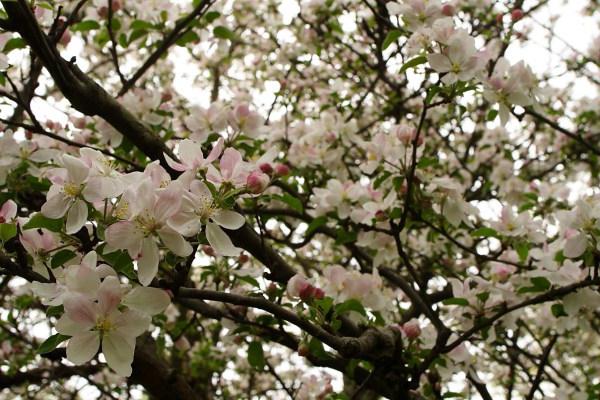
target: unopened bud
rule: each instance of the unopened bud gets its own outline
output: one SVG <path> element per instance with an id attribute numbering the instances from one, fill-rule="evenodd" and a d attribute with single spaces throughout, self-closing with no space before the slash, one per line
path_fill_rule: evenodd
<path id="1" fill-rule="evenodd" d="M 512 21 L 516 21 L 515 22 L 523 18 L 524 14 L 522 10 L 519 8 L 518 8 L 511 11 L 511 17 Z"/>
<path id="2" fill-rule="evenodd" d="M 207 245 L 203 245 L 202 248 L 203 251 L 206 255 L 211 256 L 215 256 L 216 254 L 214 250 L 211 246 Z"/>
<path id="3" fill-rule="evenodd" d="M 269 183 L 269 178 L 266 174 L 261 171 L 256 170 L 250 173 L 247 178 L 246 186 L 251 193 L 256 194 L 262 193 L 267 187 Z"/>
<path id="4" fill-rule="evenodd" d="M 454 15 L 455 11 L 455 9 L 453 5 L 449 3 L 447 3 L 442 6 L 442 11 L 441 9 L 442 14 L 449 17 Z"/>
<path id="5" fill-rule="evenodd" d="M 273 168 L 271 164 L 269 163 L 263 163 L 259 165 L 259 169 L 264 173 L 269 175 L 273 173 Z"/>
<path id="6" fill-rule="evenodd" d="M 243 264 L 249 261 L 249 256 L 243 253 L 238 256 L 238 262 L 241 264 Z"/>
<path id="7" fill-rule="evenodd" d="M 25 136 L 27 140 L 32 140 L 33 136 L 33 133 L 31 131 L 27 130 L 26 132 L 25 130 Z"/>
<path id="8" fill-rule="evenodd" d="M 285 164 L 277 164 L 275 167 L 275 174 L 278 176 L 285 176 L 289 174 L 290 172 L 290 167 Z"/>
<path id="9" fill-rule="evenodd" d="M 309 354 L 310 356 L 310 351 L 309 347 L 305 344 L 300 344 L 298 347 L 298 355 L 302 356 L 303 357 L 307 357 Z"/>

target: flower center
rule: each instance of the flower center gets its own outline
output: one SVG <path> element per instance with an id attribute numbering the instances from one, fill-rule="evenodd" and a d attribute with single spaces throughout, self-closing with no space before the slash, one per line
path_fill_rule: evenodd
<path id="1" fill-rule="evenodd" d="M 113 326 L 112 322 L 107 318 L 99 318 L 96 323 L 95 328 L 101 335 L 105 334 L 112 330 Z"/>
<path id="2" fill-rule="evenodd" d="M 214 216 L 217 210 L 218 209 L 213 201 L 210 197 L 206 196 L 202 196 L 199 203 L 197 209 L 196 207 L 195 213 L 200 219 L 204 225 L 210 219 Z"/>
<path id="3" fill-rule="evenodd" d="M 82 185 L 71 183 L 67 183 L 63 186 L 63 190 L 66 195 L 70 197 L 76 197 L 81 193 L 82 189 Z"/>
<path id="4" fill-rule="evenodd" d="M 158 230 L 162 225 L 153 217 L 148 215 L 148 212 L 143 215 L 138 215 L 135 219 L 136 224 L 143 234 L 146 237 L 152 234 Z"/>

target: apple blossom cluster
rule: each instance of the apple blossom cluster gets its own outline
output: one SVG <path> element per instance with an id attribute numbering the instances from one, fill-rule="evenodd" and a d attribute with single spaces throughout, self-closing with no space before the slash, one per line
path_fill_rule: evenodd
<path id="1" fill-rule="evenodd" d="M 66 154 L 60 157 L 60 166 L 46 170 L 46 175 L 52 183 L 41 211 L 44 216 L 54 219 L 66 217 L 65 231 L 68 235 L 78 232 L 88 221 L 90 208 L 101 217 L 99 223 L 105 224 L 106 252 L 126 250 L 131 258 L 136 261 L 140 283 L 147 286 L 157 274 L 160 261 L 160 249 L 165 248 L 180 257 L 189 256 L 193 251 L 192 245 L 184 238 L 195 237 L 202 232 L 217 254 L 225 256 L 238 256 L 241 250 L 233 245 L 223 229 L 239 229 L 246 221 L 238 212 L 229 209 L 231 201 L 245 193 L 250 195 L 262 192 L 270 183 L 270 177 L 265 171 L 274 157 L 273 153 L 252 163 L 244 161 L 240 152 L 232 148 L 224 149 L 223 139 L 218 139 L 208 157 L 204 158 L 200 144 L 190 139 L 179 142 L 178 150 L 181 161 L 175 161 L 166 154 L 167 160 L 174 170 L 184 172 L 174 181 L 164 168 L 155 162 L 150 164 L 141 172 L 121 173 L 110 160 L 98 151 L 82 147 L 79 158 Z M 49 273 L 40 271 L 46 278 Z M 218 167 L 212 164 L 218 160 Z"/>
<path id="2" fill-rule="evenodd" d="M 397 17 L 403 23 L 399 26 L 411 33 L 407 40 L 408 55 L 424 54 L 431 68 L 439 74 L 441 82 L 445 85 L 452 85 L 458 82 L 474 82 L 483 84 L 483 96 L 492 104 L 497 104 L 501 123 L 505 125 L 508 121 L 513 104 L 523 107 L 536 105 L 542 94 L 535 76 L 529 67 L 521 61 L 513 65 L 500 54 L 500 43 L 491 41 L 485 49 L 477 49 L 475 38 L 465 29 L 458 26 L 457 20 L 454 16 L 456 9 L 454 2 L 443 3 L 438 0 L 409 0 L 399 3 L 394 1 L 386 3 L 387 10 L 392 17 Z M 488 77 L 488 65 L 490 61 L 494 67 Z M 521 19 L 513 16 L 513 20 Z"/>
<path id="3" fill-rule="evenodd" d="M 55 328 L 59 334 L 69 337 L 66 350 L 68 360 L 77 365 L 88 362 L 95 357 L 100 347 L 107 364 L 120 376 L 130 376 L 132 371 L 131 366 L 134 356 L 136 338 L 146 332 L 150 326 L 152 316 L 163 312 L 170 303 L 170 298 L 166 291 L 155 288 L 139 286 L 132 287 L 121 282 L 116 272 L 106 264 L 98 264 L 97 252 L 89 252 L 81 259 L 80 263 L 54 269 L 55 283 L 47 283 L 33 282 L 32 291 L 43 299 L 43 304 L 54 307 L 64 306 L 64 314 L 57 320 Z"/>

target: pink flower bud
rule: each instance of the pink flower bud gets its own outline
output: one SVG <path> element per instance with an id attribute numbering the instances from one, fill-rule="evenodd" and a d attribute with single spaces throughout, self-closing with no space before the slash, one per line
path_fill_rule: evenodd
<path id="1" fill-rule="evenodd" d="M 299 293 L 299 296 L 302 300 L 306 302 L 312 299 L 316 294 L 316 288 L 313 286 L 309 284 L 301 289 Z"/>
<path id="2" fill-rule="evenodd" d="M 32 140 L 33 136 L 33 132 L 32 132 L 28 130 L 25 132 L 25 136 L 27 140 Z"/>
<path id="3" fill-rule="evenodd" d="M 288 281 L 287 286 L 287 292 L 290 297 L 299 297 L 300 292 L 308 286 L 310 286 L 310 284 L 305 277 L 300 274 L 296 274 Z"/>
<path id="4" fill-rule="evenodd" d="M 411 319 L 411 320 L 407 322 L 401 326 L 401 329 L 405 336 L 410 339 L 414 339 L 420 336 L 421 332 L 421 329 L 419 325 L 419 321 L 415 319 Z"/>
<path id="5" fill-rule="evenodd" d="M 442 11 L 441 9 L 442 14 L 449 17 L 454 15 L 455 11 L 455 9 L 453 5 L 449 3 L 447 3 L 442 6 Z"/>
<path id="6" fill-rule="evenodd" d="M 258 194 L 263 192 L 268 186 L 269 182 L 269 177 L 264 173 L 260 171 L 256 170 L 249 174 L 247 178 L 246 185 L 249 191 L 254 194 Z"/>
<path id="7" fill-rule="evenodd" d="M 298 347 L 298 355 L 302 356 L 303 357 L 307 357 L 309 354 L 310 356 L 310 351 L 309 347 L 305 344 L 300 344 Z"/>
<path id="8" fill-rule="evenodd" d="M 495 278 L 500 282 L 504 282 L 515 272 L 515 267 L 511 265 L 507 264 L 498 263 L 494 263 L 491 269 L 491 275 Z"/>
<path id="9" fill-rule="evenodd" d="M 290 172 L 290 167 L 285 164 L 277 164 L 275 167 L 275 174 L 278 176 L 285 176 L 289 174 Z"/>
<path id="10" fill-rule="evenodd" d="M 524 14 L 522 10 L 518 8 L 511 11 L 511 19 L 516 22 L 517 21 L 523 18 Z"/>
<path id="11" fill-rule="evenodd" d="M 500 13 L 498 13 L 495 18 L 497 23 L 500 24 L 504 21 L 503 20 L 504 15 Z"/>
<path id="12" fill-rule="evenodd" d="M 244 103 L 240 103 L 242 104 L 239 104 L 235 107 L 234 112 L 236 116 L 238 119 L 247 118 L 250 114 L 250 110 L 248 104 Z"/>
<path id="13" fill-rule="evenodd" d="M 382 210 L 378 210 L 375 214 L 375 219 L 378 221 L 385 221 L 387 218 L 387 214 L 386 212 Z"/>
<path id="14" fill-rule="evenodd" d="M 69 43 L 71 39 L 71 35 L 69 30 L 68 29 L 64 31 L 59 41 L 59 43 L 63 45 L 63 46 L 67 46 Z"/>
<path id="15" fill-rule="evenodd" d="M 238 256 L 238 262 L 241 264 L 243 264 L 249 261 L 249 256 L 243 253 Z"/>
<path id="16" fill-rule="evenodd" d="M 325 294 L 323 290 L 319 288 L 315 288 L 314 294 L 314 298 L 319 299 L 323 299 Z"/>
<path id="17" fill-rule="evenodd" d="M 73 120 L 73 124 L 75 128 L 80 129 L 85 129 L 86 125 L 86 118 L 84 117 L 82 118 L 76 118 Z"/>
<path id="18" fill-rule="evenodd" d="M 203 245 L 202 248 L 203 251 L 206 255 L 211 256 L 215 256 L 216 254 L 214 250 L 211 246 L 207 245 Z"/>
<path id="19" fill-rule="evenodd" d="M 271 164 L 269 163 L 263 163 L 259 165 L 260 170 L 264 173 L 269 175 L 273 173 L 273 168 Z"/>

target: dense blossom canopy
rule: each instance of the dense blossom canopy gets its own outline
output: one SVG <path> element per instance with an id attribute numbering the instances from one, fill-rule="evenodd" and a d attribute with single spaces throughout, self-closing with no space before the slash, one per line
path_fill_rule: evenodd
<path id="1" fill-rule="evenodd" d="M 600 144 L 600 34 L 587 30 L 580 43 L 570 43 L 554 31 L 564 18 L 551 12 L 577 9 L 578 25 L 597 28 L 600 21 L 597 1 L 562 4 L 557 0 L 0 0 L 0 398 L 73 399 L 374 399 L 600 399 Z"/>

